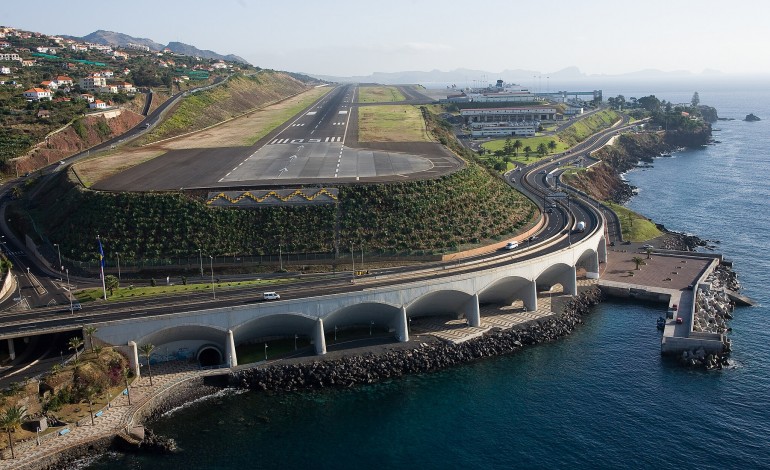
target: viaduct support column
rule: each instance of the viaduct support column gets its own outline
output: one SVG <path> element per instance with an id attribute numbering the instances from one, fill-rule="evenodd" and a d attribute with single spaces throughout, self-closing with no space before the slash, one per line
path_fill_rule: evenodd
<path id="1" fill-rule="evenodd" d="M 523 303 L 527 311 L 536 311 L 538 307 L 537 302 L 537 290 L 536 281 L 533 280 L 528 286 L 524 288 L 523 297 Z"/>
<path id="2" fill-rule="evenodd" d="M 406 312 L 406 308 L 403 306 L 401 306 L 397 321 L 396 331 L 397 339 L 401 342 L 405 342 L 409 341 L 408 321 Z"/>
<path id="3" fill-rule="evenodd" d="M 593 255 L 587 268 L 586 275 L 588 279 L 599 279 L 599 258 L 598 253 Z"/>
<path id="4" fill-rule="evenodd" d="M 576 267 L 572 266 L 569 273 L 565 274 L 565 282 L 563 283 L 564 291 L 565 293 L 573 296 L 577 295 Z"/>
<path id="5" fill-rule="evenodd" d="M 323 355 L 327 353 L 324 331 L 323 320 L 319 317 L 315 327 L 314 335 L 314 339 L 315 349 L 317 355 Z"/>
<path id="6" fill-rule="evenodd" d="M 227 330 L 226 347 L 226 360 L 225 358 L 226 363 L 230 368 L 234 367 L 238 365 L 237 358 L 234 341 L 234 338 L 232 330 Z"/>
<path id="7" fill-rule="evenodd" d="M 9 356 L 11 360 L 14 360 L 16 356 L 15 354 L 15 350 L 14 343 L 12 338 L 8 338 L 7 341 L 9 352 Z"/>
<path id="8" fill-rule="evenodd" d="M 133 370 L 134 375 L 137 379 L 141 377 L 140 372 L 138 351 L 136 342 L 131 341 L 128 343 L 129 349 L 129 359 L 130 365 Z"/>
<path id="9" fill-rule="evenodd" d="M 480 315 L 478 294 L 474 294 L 472 298 L 468 302 L 466 306 L 466 315 L 468 322 L 469 326 L 476 327 L 480 327 Z"/>

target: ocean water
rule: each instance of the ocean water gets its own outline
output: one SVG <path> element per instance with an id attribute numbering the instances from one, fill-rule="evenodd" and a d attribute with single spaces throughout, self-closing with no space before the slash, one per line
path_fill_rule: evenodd
<path id="1" fill-rule="evenodd" d="M 717 144 L 704 149 L 676 152 L 672 158 L 657 159 L 652 169 L 630 171 L 626 177 L 641 190 L 628 206 L 671 228 L 719 241 L 719 249 L 733 262 L 746 293 L 760 303 L 757 307 L 739 309 L 732 323 L 733 367 L 724 371 L 706 372 L 684 369 L 659 355 L 660 336 L 654 324 L 663 306 L 608 301 L 596 307 L 577 331 L 563 340 L 433 374 L 415 376 L 351 390 L 269 396 L 250 392 L 220 396 L 185 408 L 160 419 L 151 427 L 175 439 L 182 451 L 172 456 L 109 455 L 88 466 L 93 469 L 121 468 L 134 469 L 175 468 L 195 469 L 292 468 L 698 468 L 770 468 L 770 335 L 768 325 L 770 246 L 770 226 L 767 175 L 770 170 L 770 151 L 765 144 L 770 132 L 770 93 L 725 87 L 699 91 L 702 103 L 716 106 L 721 116 L 739 119 L 715 123 Z M 688 102 L 694 90 L 660 88 L 638 92 L 618 90 L 627 97 L 650 95 L 676 102 Z M 753 124 L 740 121 L 750 111 L 766 119 Z"/>

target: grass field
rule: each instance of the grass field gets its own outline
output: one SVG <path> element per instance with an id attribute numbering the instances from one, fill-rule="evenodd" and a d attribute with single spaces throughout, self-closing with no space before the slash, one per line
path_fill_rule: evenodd
<path id="1" fill-rule="evenodd" d="M 358 110 L 359 142 L 426 142 L 430 141 L 421 112 L 417 107 L 405 105 L 384 105 L 382 106 L 372 106 L 360 107 Z"/>
<path id="2" fill-rule="evenodd" d="M 211 292 L 212 288 L 211 283 L 165 285 L 159 280 L 156 287 L 147 286 L 135 287 L 128 286 L 115 289 L 111 296 L 108 292 L 107 301 L 114 301 L 125 300 L 140 297 L 148 297 L 164 295 L 180 295 L 199 292 Z M 256 287 L 271 285 L 292 283 L 293 279 L 281 278 L 276 279 L 223 282 L 215 283 L 215 290 L 220 290 L 251 286 Z M 103 291 L 100 287 L 95 289 L 85 289 L 74 293 L 75 297 L 80 303 L 94 301 L 103 298 Z"/>
<path id="3" fill-rule="evenodd" d="M 359 93 L 357 102 L 362 103 L 370 103 L 393 102 L 406 100 L 404 96 L 396 87 L 388 86 L 364 86 L 358 88 Z"/>
<path id="4" fill-rule="evenodd" d="M 510 141 L 520 140 L 522 144 L 518 157 L 514 157 L 513 160 L 521 162 L 527 162 L 523 149 L 528 145 L 532 150 L 530 160 L 533 158 L 541 158 L 536 155 L 536 150 L 539 144 L 542 143 L 546 145 L 552 140 L 556 142 L 557 146 L 554 151 L 549 150 L 549 154 L 563 152 L 569 148 L 568 144 L 564 142 L 557 136 L 552 135 L 550 136 L 538 136 L 526 138 L 512 136 Z M 482 146 L 488 151 L 493 152 L 498 150 L 502 150 L 505 144 L 505 139 L 500 140 L 494 140 L 483 144 Z"/>
<path id="5" fill-rule="evenodd" d="M 655 225 L 655 224 L 646 218 L 622 206 L 612 203 L 604 203 L 613 210 L 619 217 L 622 229 L 623 239 L 627 241 L 636 242 L 648 241 L 663 234 Z"/>

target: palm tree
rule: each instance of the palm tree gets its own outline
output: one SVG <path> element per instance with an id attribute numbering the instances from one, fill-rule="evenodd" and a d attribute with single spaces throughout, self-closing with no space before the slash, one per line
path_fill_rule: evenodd
<path id="1" fill-rule="evenodd" d="M 547 153 L 547 147 L 545 143 L 542 142 L 538 144 L 537 149 L 537 153 L 542 156 L 545 156 Z"/>
<path id="2" fill-rule="evenodd" d="M 645 247 L 645 251 L 647 255 L 647 259 L 651 259 L 651 256 L 652 248 L 647 247 L 646 249 Z"/>
<path id="3" fill-rule="evenodd" d="M 513 143 L 512 145 L 514 150 L 514 156 L 516 156 L 518 155 L 518 151 L 521 149 L 523 144 L 522 143 L 519 139 L 516 139 Z"/>
<path id="4" fill-rule="evenodd" d="M 74 350 L 75 354 L 75 363 L 77 364 L 79 358 L 78 353 L 78 348 L 79 348 L 83 345 L 83 341 L 81 338 L 75 337 L 71 337 L 68 343 L 70 349 Z"/>
<path id="5" fill-rule="evenodd" d="M 151 387 L 153 384 L 150 363 L 150 358 L 151 354 L 155 347 L 154 345 L 149 343 L 141 345 L 139 349 L 143 355 L 147 358 L 148 372 L 150 380 Z"/>
<path id="6" fill-rule="evenodd" d="M 529 159 L 530 155 L 530 154 L 532 151 L 531 147 L 529 146 L 525 146 L 523 149 L 525 153 L 526 158 Z"/>
<path id="7" fill-rule="evenodd" d="M 115 288 L 116 290 L 119 286 L 119 280 L 116 276 L 112 275 L 109 275 L 105 276 L 105 286 L 107 290 L 109 290 L 111 296 L 113 295 Z"/>
<path id="8" fill-rule="evenodd" d="M 16 405 L 7 408 L 4 413 L 0 415 L 0 425 L 8 434 L 9 443 L 12 455 L 12 459 L 15 459 L 15 455 L 14 451 L 12 433 L 20 427 L 27 413 L 26 408 Z"/>
<path id="9" fill-rule="evenodd" d="M 131 404 L 130 391 L 128 380 L 130 375 L 130 371 L 129 367 L 123 367 L 121 370 L 122 377 L 123 376 L 126 387 L 126 391 L 128 399 L 128 403 L 130 407 Z"/>
<path id="10" fill-rule="evenodd" d="M 640 265 L 642 265 L 646 264 L 644 260 L 644 259 L 641 258 L 637 256 L 635 257 L 633 257 L 631 261 L 635 263 L 636 267 L 636 271 L 640 269 Z"/>
<path id="11" fill-rule="evenodd" d="M 96 327 L 92 326 L 88 326 L 84 327 L 83 331 L 84 333 L 88 338 L 92 353 L 93 352 L 95 352 L 94 347 L 93 340 L 93 336 L 98 330 Z"/>
<path id="12" fill-rule="evenodd" d="M 91 419 L 92 425 L 93 426 L 95 425 L 94 421 L 93 404 L 94 399 L 97 393 L 94 387 L 89 386 L 85 388 L 84 393 L 89 406 L 89 411 Z"/>
<path id="13" fill-rule="evenodd" d="M 549 150 L 552 152 L 557 148 L 557 144 L 556 144 L 555 140 L 550 140 L 547 145 Z"/>

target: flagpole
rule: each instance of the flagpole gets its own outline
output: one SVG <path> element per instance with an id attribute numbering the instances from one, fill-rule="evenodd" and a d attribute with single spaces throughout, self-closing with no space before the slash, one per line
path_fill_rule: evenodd
<path id="1" fill-rule="evenodd" d="M 97 235 L 97 239 L 99 246 L 100 262 L 100 266 L 101 278 L 103 289 L 103 297 L 105 301 L 107 300 L 106 289 L 105 277 L 104 272 L 104 256 L 103 249 L 99 235 Z"/>

